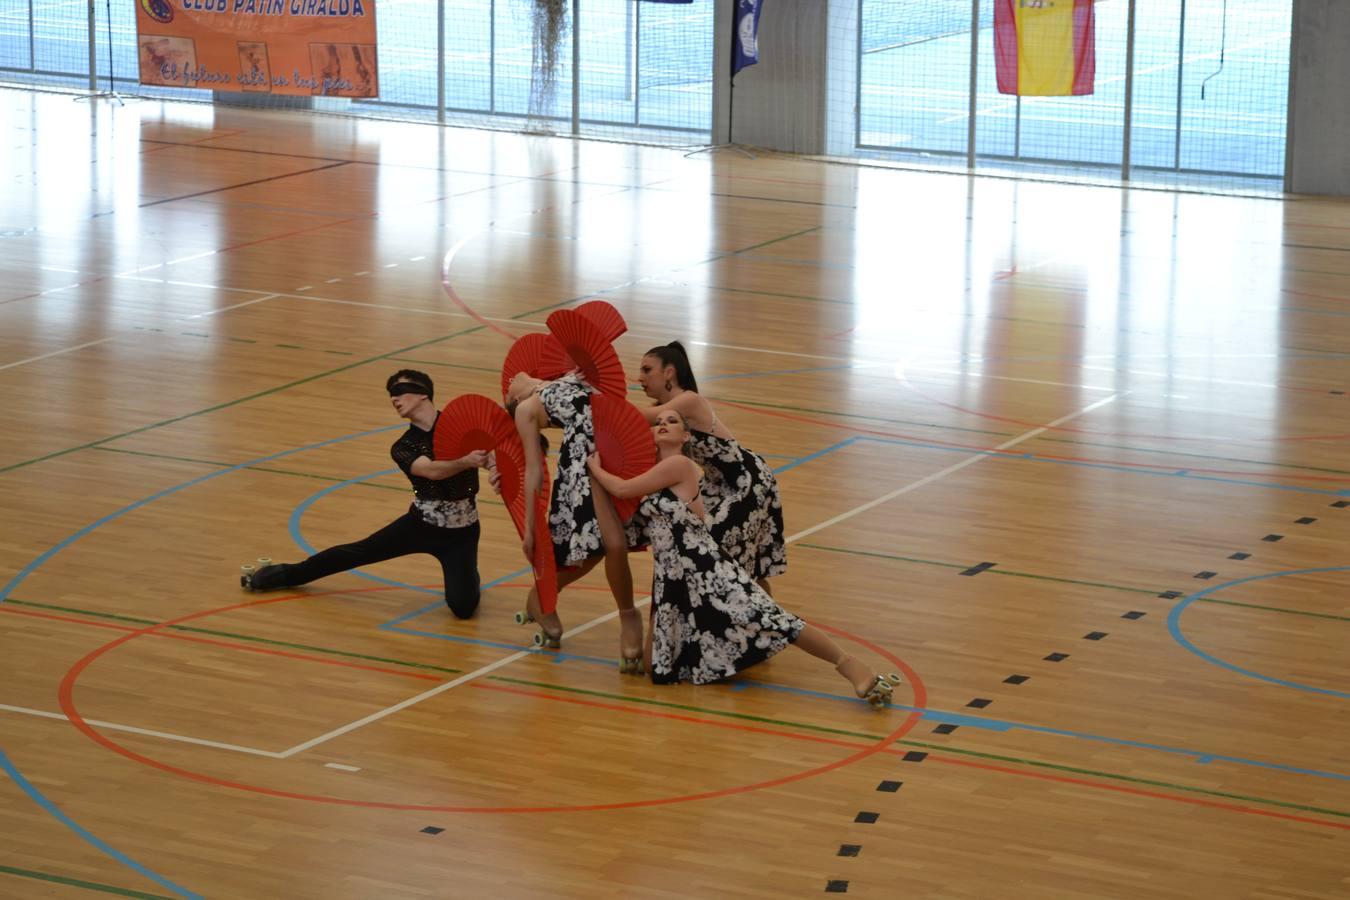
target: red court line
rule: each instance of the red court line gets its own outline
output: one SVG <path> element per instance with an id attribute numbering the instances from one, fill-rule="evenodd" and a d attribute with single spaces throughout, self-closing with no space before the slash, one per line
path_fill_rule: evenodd
<path id="1" fill-rule="evenodd" d="M 1068 784 L 1149 798 L 1197 805 L 1232 812 L 1259 815 L 1350 831 L 1350 825 L 1252 807 L 1153 791 L 1078 778 L 1044 773 L 942 756 L 929 752 L 927 758 L 931 761 L 1017 776 Z M 482 684 L 475 684 L 477 688 L 621 712 L 634 715 L 670 719 L 732 730 L 771 735 L 788 739 L 846 747 L 867 746 L 859 742 L 702 718 L 688 715 L 633 708 L 621 705 L 554 695 L 547 692 Z M 895 755 L 903 755 L 909 751 L 888 747 L 884 752 Z"/>
<path id="2" fill-rule="evenodd" d="M 1169 441 L 1180 441 L 1195 442 L 1220 440 L 1211 436 L 1161 435 L 1133 432 L 1077 428 L 1065 425 L 1051 426 L 1023 419 L 998 415 L 966 407 L 943 400 L 921 389 L 909 377 L 902 377 L 901 381 L 914 393 L 936 405 L 985 419 L 1029 427 L 1087 435 L 1111 436 Z M 1341 440 L 1350 437 L 1350 433 L 1298 435 L 1267 438 L 1236 438 L 1232 440 L 1250 443 Z M 1325 390 L 1291 387 L 1286 390 L 1328 394 Z"/>
<path id="3" fill-rule="evenodd" d="M 1256 808 L 1081 779 L 941 756 L 930 752 L 927 757 L 935 762 L 1121 793 L 1153 799 L 1167 800 L 1235 812 L 1257 815 L 1350 831 L 1350 825 Z M 562 697 L 543 691 L 479 683 L 470 685 L 474 688 L 636 715 L 691 723 L 732 730 L 855 749 L 870 747 L 859 742 L 679 714 L 573 697 Z M 392 670 L 176 634 L 155 632 L 158 636 L 209 644 L 235 649 L 429 680 L 440 681 L 438 676 Z M 0 611 L 127 632 L 143 633 L 142 629 L 43 613 L 0 607 Z M 887 747 L 882 752 L 900 756 L 909 751 Z M 862 645 L 874 650 L 879 648 L 864 640 L 852 638 Z M 817 625 L 825 630 L 840 633 L 837 629 Z"/>
<path id="4" fill-rule="evenodd" d="M 912 712 L 890 733 L 851 755 L 830 763 L 760 782 L 685 795 L 628 801 L 567 806 L 488 807 L 439 806 L 385 802 L 306 794 L 232 781 L 171 765 L 130 750 L 95 729 L 81 715 L 73 701 L 74 688 L 81 674 L 102 655 L 140 636 L 188 621 L 232 610 L 299 599 L 310 599 L 324 594 L 293 594 L 196 612 L 128 633 L 92 651 L 73 664 L 62 679 L 58 694 L 62 710 L 73 725 L 95 743 L 129 759 L 168 773 L 199 782 L 274 797 L 353 807 L 468 813 L 503 813 L 581 812 L 651 807 L 725 797 L 784 785 L 834 771 L 881 752 L 915 727 L 922 717 L 922 712 Z M 919 676 L 908 664 L 888 651 L 881 651 L 882 656 L 906 674 L 912 687 L 916 707 L 927 705 L 926 691 Z M 327 594 L 366 592 L 394 589 L 385 587 L 353 592 L 336 590 Z M 876 647 L 863 640 L 863 646 Z"/>
<path id="5" fill-rule="evenodd" d="M 998 772 L 1043 780 L 1079 785 L 1121 793 L 1156 799 L 1160 799 L 1241 813 L 1258 815 L 1343 830 L 1350 830 L 1350 824 L 1334 822 L 1256 808 L 1146 790 L 1142 789 L 1038 772 L 1012 769 L 1007 767 L 937 756 L 930 753 L 929 759 L 941 763 Z"/>
<path id="6" fill-rule="evenodd" d="M 718 399 L 712 402 L 749 412 L 858 433 L 905 440 L 1015 458 L 1028 455 L 1022 450 L 999 450 L 995 448 L 942 440 L 927 435 L 921 436 L 876 430 L 774 410 L 749 406 L 725 399 Z M 1188 466 L 1113 461 L 1096 458 L 1038 453 L 1034 457 L 1041 459 L 1089 463 L 1170 472 L 1182 469 L 1188 472 L 1311 481 L 1345 483 L 1348 479 L 1344 477 L 1292 474 L 1273 472 L 1253 472 Z"/>
<path id="7" fill-rule="evenodd" d="M 441 677 L 430 674 L 388 669 L 382 667 L 302 654 L 280 650 L 230 642 L 193 635 L 157 631 L 150 634 L 154 636 L 216 646 L 258 654 L 276 656 L 347 668 L 357 669 L 425 680 L 444 681 Z M 24 610 L 11 609 L 6 605 L 0 605 L 0 611 L 11 614 L 72 623 L 126 632 L 143 632 L 134 627 Z"/>

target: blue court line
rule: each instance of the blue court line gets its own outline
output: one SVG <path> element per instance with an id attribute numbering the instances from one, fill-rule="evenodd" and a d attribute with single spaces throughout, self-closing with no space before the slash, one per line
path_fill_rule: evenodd
<path id="1" fill-rule="evenodd" d="M 701 380 L 705 382 L 724 380 L 741 379 L 777 375 L 787 375 L 846 370 L 861 368 L 884 368 L 878 363 L 853 363 L 838 365 L 803 368 L 761 371 L 704 376 Z"/>
<path id="2" fill-rule="evenodd" d="M 74 821 L 29 782 L 4 753 L 0 750 L 0 767 L 20 789 L 24 791 L 33 801 L 84 840 L 114 859 L 165 888 L 189 900 L 202 900 L 201 896 L 150 870 L 106 843 Z"/>
<path id="3" fill-rule="evenodd" d="M 1242 765 L 1350 782 L 1350 774 L 1314 769 L 1176 747 L 1012 721 L 980 717 L 962 713 L 893 703 L 892 708 L 920 713 L 923 719 L 998 732 L 1023 731 L 1061 736 L 1192 757 L 1199 763 L 1222 761 Z M 745 680 L 745 686 L 848 703 L 860 703 L 865 702 L 855 698 L 775 684 Z"/>
<path id="4" fill-rule="evenodd" d="M 300 521 L 303 515 L 314 503 L 336 490 L 372 479 L 398 472 L 398 468 L 391 468 L 345 480 L 326 487 L 302 501 L 293 511 L 288 522 L 290 535 L 297 545 L 308 555 L 312 555 L 318 551 L 304 538 L 299 527 Z M 350 571 L 357 576 L 377 583 L 435 595 L 443 598 L 443 592 L 384 578 L 355 569 Z"/>
<path id="5" fill-rule="evenodd" d="M 1350 693 L 1278 678 L 1240 667 L 1200 649 L 1185 636 L 1180 625 L 1181 616 L 1192 603 L 1206 596 L 1237 585 L 1295 575 L 1350 571 L 1350 566 L 1289 570 L 1248 577 L 1212 586 L 1192 594 L 1178 602 L 1169 613 L 1167 621 L 1168 629 L 1173 639 L 1185 649 L 1212 664 L 1244 676 L 1302 691 L 1350 700 Z"/>
<path id="6" fill-rule="evenodd" d="M 857 442 L 860 438 L 855 436 L 797 459 L 772 470 L 776 474 L 780 474 L 799 466 Z"/>
<path id="7" fill-rule="evenodd" d="M 1221 761 L 1240 765 L 1337 780 L 1350 780 L 1350 775 L 1334 772 L 1107 736 L 953 712 L 895 704 L 895 708 L 918 712 L 926 719 L 999 732 L 1024 731 L 1062 736 L 1191 757 L 1198 763 Z M 379 629 L 414 636 L 514 651 L 529 650 L 521 645 L 429 631 L 398 627 L 403 622 L 439 608 L 442 604 L 434 603 L 377 626 Z M 756 688 L 853 704 L 865 702 L 852 697 L 739 678 L 730 685 L 736 691 Z M 858 437 L 853 437 L 775 470 L 782 472 L 861 440 L 914 445 L 914 442 Z M 611 667 L 614 660 L 564 652 L 537 650 L 549 654 L 555 665 L 574 661 Z M 307 504 L 337 488 L 385 473 L 375 473 L 325 488 L 310 499 Z M 487 588 L 525 574 L 530 569 L 522 569 L 488 583 Z M 1220 585 L 1185 598 L 1182 607 L 1205 595 L 1228 585 Z M 1250 675 L 1245 671 L 1211 658 L 1219 664 Z M 955 448 L 917 444 L 921 447 L 934 446 L 948 451 Z M 415 586 L 387 581 L 415 590 Z M 1303 571 L 1338 571 L 1342 569 L 1323 569 Z M 1254 580 L 1277 576 L 1257 576 Z M 1305 689 L 1336 693 L 1314 688 Z"/>
<path id="8" fill-rule="evenodd" d="M 899 439 L 884 438 L 864 435 L 856 439 L 861 440 L 972 455 L 980 455 L 1003 460 L 1014 461 L 1018 460 L 1090 468 L 1156 477 L 1178 478 L 1251 487 L 1264 488 L 1335 497 L 1350 496 L 1350 488 L 1338 490 L 1305 487 L 1197 474 L 1188 469 L 1182 468 L 1171 471 L 1163 471 L 1104 463 L 1046 458 L 1032 453 L 1011 453 L 956 447 Z"/>
<path id="9" fill-rule="evenodd" d="M 126 505 L 69 535 L 28 563 L 0 589 L 0 603 L 4 603 L 17 586 L 55 555 L 100 527 L 150 503 L 218 477 L 266 462 L 313 449 L 381 433 L 401 426 L 389 426 L 348 435 L 260 457 L 197 477 L 160 491 Z M 180 887 L 137 862 L 100 839 L 74 821 L 34 787 L 0 749 L 0 768 L 36 803 L 81 838 L 113 859 L 184 897 L 198 899 L 199 895 Z"/>

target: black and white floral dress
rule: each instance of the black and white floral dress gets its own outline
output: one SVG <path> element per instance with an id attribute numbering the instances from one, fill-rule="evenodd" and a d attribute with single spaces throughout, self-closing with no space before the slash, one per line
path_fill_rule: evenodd
<path id="1" fill-rule="evenodd" d="M 559 569 L 572 568 L 603 551 L 586 460 L 595 447 L 590 397 L 594 390 L 586 381 L 573 373 L 539 387 L 537 394 L 551 424 L 563 430 L 550 501 L 549 522 L 556 564 Z"/>
<path id="2" fill-rule="evenodd" d="M 651 623 L 652 645 L 651 676 L 654 683 L 690 682 L 702 684 L 723 680 L 772 656 L 796 640 L 806 623 L 777 605 L 746 570 L 725 556 L 703 520 L 668 487 L 643 498 L 640 508 L 654 558 Z"/>
<path id="3" fill-rule="evenodd" d="M 706 509 L 709 530 L 721 548 L 757 580 L 783 575 L 787 568 L 781 498 L 773 472 L 763 458 L 732 440 L 727 440 L 706 432 L 691 430 L 690 456 L 704 468 L 704 477 L 700 492 Z"/>

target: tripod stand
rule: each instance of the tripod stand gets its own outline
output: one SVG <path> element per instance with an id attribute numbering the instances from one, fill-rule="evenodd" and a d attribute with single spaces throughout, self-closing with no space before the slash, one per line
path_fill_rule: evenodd
<path id="1" fill-rule="evenodd" d="M 111 11 L 111 0 L 105 0 L 106 31 L 108 48 L 109 78 L 108 91 L 97 92 L 97 67 L 95 34 L 96 30 L 96 0 L 88 0 L 89 66 L 89 94 L 75 98 L 76 101 L 92 101 L 106 98 L 115 99 L 119 105 L 125 105 L 125 98 L 115 88 Z"/>

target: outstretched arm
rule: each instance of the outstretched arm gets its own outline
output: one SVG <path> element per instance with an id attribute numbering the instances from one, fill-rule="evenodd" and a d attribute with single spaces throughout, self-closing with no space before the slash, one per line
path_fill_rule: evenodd
<path id="1" fill-rule="evenodd" d="M 624 479 L 603 469 L 599 455 L 592 453 L 588 459 L 588 468 L 602 487 L 612 496 L 620 499 L 648 495 L 667 487 L 676 488 L 683 485 L 686 489 L 682 492 L 696 496 L 698 491 L 698 478 L 702 471 L 687 457 L 675 456 L 662 460 L 642 474 L 630 479 Z M 692 483 L 692 491 L 688 489 Z"/>
<path id="2" fill-rule="evenodd" d="M 410 466 L 410 472 L 416 476 L 433 480 L 443 480 L 471 468 L 484 467 L 488 465 L 487 451 L 473 451 L 463 457 L 452 460 L 433 460 L 425 456 L 418 457 Z"/>

